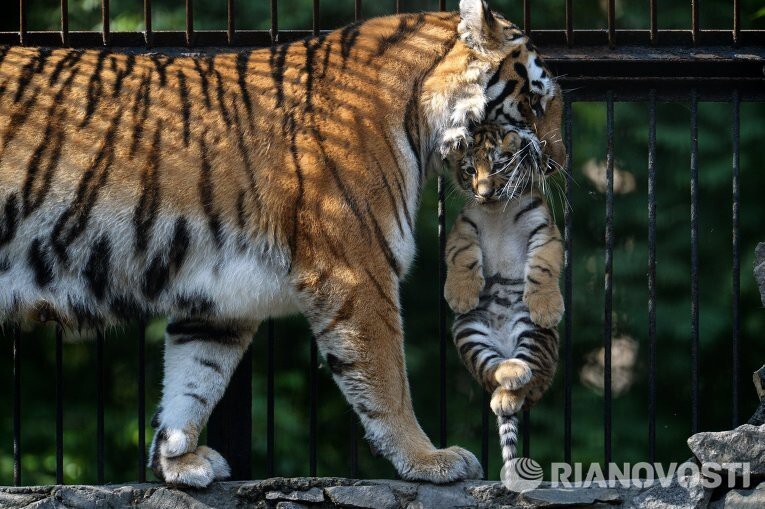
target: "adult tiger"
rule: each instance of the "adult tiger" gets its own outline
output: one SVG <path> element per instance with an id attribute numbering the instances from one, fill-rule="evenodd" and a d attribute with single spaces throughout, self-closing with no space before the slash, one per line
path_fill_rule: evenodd
<path id="1" fill-rule="evenodd" d="M 214 450 L 198 446 L 198 437 L 260 321 L 294 312 L 305 314 L 334 377 L 364 424 L 367 438 L 406 479 L 446 482 L 482 474 L 474 455 L 458 447 L 436 450 L 414 417 L 405 370 L 398 287 L 414 256 L 413 222 L 423 181 L 451 151 L 469 141 L 468 125 L 483 118 L 485 108 L 536 116 L 541 138 L 556 129 L 559 119 L 543 110 L 559 93 L 523 34 L 480 0 L 461 0 L 459 13 L 432 13 L 371 19 L 322 36 L 267 49 L 208 57 L 116 54 L 108 51 L 1 48 L 0 61 L 0 319 L 29 314 L 52 317 L 66 324 L 100 324 L 162 313 L 171 317 L 166 333 L 164 389 L 149 461 L 157 476 L 173 483 L 202 487 L 229 474 L 226 462 Z"/>

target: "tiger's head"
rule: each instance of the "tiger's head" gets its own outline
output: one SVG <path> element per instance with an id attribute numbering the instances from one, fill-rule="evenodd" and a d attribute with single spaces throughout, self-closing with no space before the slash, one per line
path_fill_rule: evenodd
<path id="1" fill-rule="evenodd" d="M 460 158 L 456 167 L 455 179 L 459 187 L 479 204 L 487 204 L 507 201 L 519 196 L 533 186 L 545 191 L 545 179 L 556 171 L 555 166 L 550 164 L 550 157 L 545 151 L 533 130 L 506 123 L 491 122 L 480 125 L 473 133 L 473 142 Z"/>
<path id="2" fill-rule="evenodd" d="M 439 144 L 441 157 L 447 160 L 459 159 L 470 144 L 474 126 L 488 122 L 515 126 L 519 135 L 533 137 L 533 146 L 538 146 L 546 157 L 545 163 L 557 167 L 563 167 L 566 156 L 560 133 L 563 103 L 561 90 L 534 46 L 522 30 L 489 7 L 487 0 L 461 0 L 457 30 L 458 42 L 431 74 L 424 84 L 423 99 L 429 129 Z"/>

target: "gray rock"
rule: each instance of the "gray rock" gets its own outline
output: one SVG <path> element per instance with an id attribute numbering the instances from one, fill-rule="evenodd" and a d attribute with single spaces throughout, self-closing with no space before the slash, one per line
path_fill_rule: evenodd
<path id="1" fill-rule="evenodd" d="M 364 509 L 398 509 L 400 506 L 391 488 L 385 485 L 357 485 L 353 486 L 338 486 L 325 488 L 325 493 L 334 504 L 343 507 L 348 507 Z"/>
<path id="2" fill-rule="evenodd" d="M 270 491 L 266 493 L 266 500 L 273 501 L 284 501 L 303 502 L 320 503 L 324 501 L 324 496 L 322 490 L 314 487 L 304 491 L 292 491 L 288 493 L 284 493 L 279 491 Z"/>
<path id="3" fill-rule="evenodd" d="M 709 505 L 709 509 L 762 509 L 765 505 L 765 483 L 762 483 L 755 487 L 750 489 L 735 489 L 728 492 L 722 499 L 714 501 Z"/>
<path id="4" fill-rule="evenodd" d="M 309 509 L 310 506 L 294 502 L 288 501 L 281 501 L 276 504 L 276 509 Z"/>
<path id="5" fill-rule="evenodd" d="M 167 488 L 159 488 L 151 494 L 151 495 L 143 504 L 154 509 L 210 509 L 211 506 L 204 504 L 185 492 L 179 490 Z"/>
<path id="6" fill-rule="evenodd" d="M 718 464 L 740 462 L 749 462 L 751 474 L 756 475 L 765 474 L 765 425 L 759 427 L 747 424 L 730 431 L 714 432 L 704 432 L 691 436 L 688 440 L 688 446 L 701 463 L 714 463 Z"/>
<path id="7" fill-rule="evenodd" d="M 540 488 L 526 491 L 520 494 L 520 501 L 537 507 L 562 507 L 601 503 L 618 503 L 622 501 L 618 491 L 609 488 L 591 487 L 586 489 L 576 488 Z"/>
<path id="8" fill-rule="evenodd" d="M 759 243 L 755 252 L 754 273 L 760 292 L 763 306 L 765 306 L 765 243 Z"/>
<path id="9" fill-rule="evenodd" d="M 453 485 L 443 486 L 428 484 L 422 484 L 419 486 L 417 498 L 406 507 L 412 509 L 446 509 L 472 507 L 479 506 L 478 501 L 468 492 L 474 487 L 480 485 L 480 483 L 458 483 Z M 500 505 L 501 501 L 492 501 L 492 505 Z"/>
<path id="10" fill-rule="evenodd" d="M 668 486 L 664 487 L 658 482 L 651 488 L 632 499 L 632 507 L 639 509 L 702 509 L 706 507 L 711 496 L 711 491 L 704 487 L 700 476 L 691 477 L 687 476 L 680 477 L 676 476 Z"/>

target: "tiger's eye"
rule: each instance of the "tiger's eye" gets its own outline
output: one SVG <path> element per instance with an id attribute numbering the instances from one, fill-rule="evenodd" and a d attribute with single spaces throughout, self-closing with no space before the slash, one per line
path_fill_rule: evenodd
<path id="1" fill-rule="evenodd" d="M 467 167 L 463 169 L 464 174 L 468 176 L 474 176 L 476 175 L 476 171 L 474 167 Z"/>

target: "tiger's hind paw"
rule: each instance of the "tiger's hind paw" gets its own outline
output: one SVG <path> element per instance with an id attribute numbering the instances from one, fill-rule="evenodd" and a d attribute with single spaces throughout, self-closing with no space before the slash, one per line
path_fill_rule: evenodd
<path id="1" fill-rule="evenodd" d="M 527 384 L 532 379 L 532 371 L 528 363 L 520 359 L 508 359 L 499 364 L 494 375 L 497 382 L 502 387 L 510 391 L 517 389 Z"/>
<path id="2" fill-rule="evenodd" d="M 497 415 L 512 415 L 521 410 L 525 400 L 525 396 L 523 392 L 518 390 L 508 390 L 503 387 L 497 387 L 492 395 L 490 406 L 493 412 Z"/>

